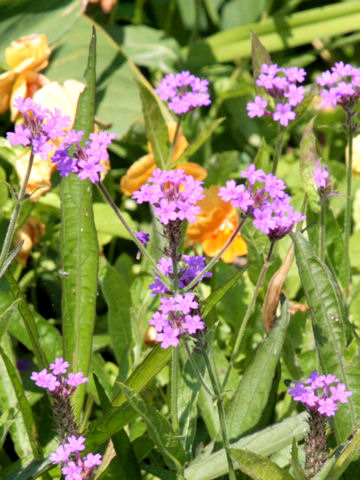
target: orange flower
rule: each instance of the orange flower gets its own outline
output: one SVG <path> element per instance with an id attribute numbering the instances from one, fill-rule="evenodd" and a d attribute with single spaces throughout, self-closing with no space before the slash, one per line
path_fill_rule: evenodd
<path id="1" fill-rule="evenodd" d="M 215 257 L 231 236 L 238 225 L 238 215 L 235 208 L 229 203 L 224 201 L 217 195 L 219 187 L 215 186 L 211 186 L 208 190 L 204 190 L 205 198 L 197 203 L 201 208 L 201 213 L 197 215 L 198 221 L 189 225 L 186 232 L 188 244 L 201 242 L 204 253 L 210 257 Z M 232 263 L 237 256 L 242 256 L 248 254 L 248 248 L 246 242 L 239 233 L 230 245 L 221 256 L 222 260 L 227 263 Z"/>
<path id="2" fill-rule="evenodd" d="M 42 69 L 46 68 L 51 51 L 49 47 L 46 35 L 35 34 L 25 37 L 23 37 L 11 43 L 10 47 L 5 49 L 5 57 L 10 69 L 10 70 L 0 75 L 0 113 L 4 113 L 17 97 L 32 97 L 36 90 L 37 90 L 47 83 L 47 78 L 38 73 Z M 18 113 L 16 109 L 11 108 L 11 119 L 14 121 Z"/>
<path id="3" fill-rule="evenodd" d="M 133 192 L 139 189 L 148 179 L 151 175 L 153 171 L 157 168 L 151 143 L 148 141 L 149 154 L 145 155 L 131 165 L 131 166 L 121 180 L 120 185 L 122 192 L 126 195 L 131 196 Z M 206 170 L 196 163 L 189 162 L 180 163 L 176 168 L 180 168 L 184 170 L 187 175 L 191 175 L 198 180 L 203 180 L 207 175 Z M 176 161 L 184 152 L 189 144 L 187 140 L 180 132 L 175 147 L 172 161 Z M 173 141 L 175 135 L 176 125 L 175 121 L 167 124 L 170 141 Z"/>
<path id="4" fill-rule="evenodd" d="M 100 3 L 100 5 L 104 13 L 110 13 L 114 6 L 117 2 L 117 0 L 88 0 L 90 4 L 91 3 Z"/>
<path id="5" fill-rule="evenodd" d="M 21 264 L 25 267 L 27 262 L 28 257 L 32 248 L 39 242 L 39 237 L 45 233 L 45 225 L 33 217 L 29 217 L 25 224 L 18 230 L 14 244 L 18 244 L 22 239 L 24 242 L 16 258 L 18 259 Z"/>

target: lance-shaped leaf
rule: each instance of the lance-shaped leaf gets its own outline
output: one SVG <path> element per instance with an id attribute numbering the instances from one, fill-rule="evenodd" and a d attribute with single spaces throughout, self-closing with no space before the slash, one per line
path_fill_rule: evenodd
<path id="1" fill-rule="evenodd" d="M 92 339 L 95 317 L 95 310 L 97 287 L 98 251 L 97 235 L 94 224 L 92 201 L 92 187 L 89 180 L 80 180 L 75 174 L 71 174 L 62 180 L 61 189 L 61 245 L 62 269 L 69 274 L 62 276 L 62 310 L 64 349 L 64 356 L 70 363 L 74 372 L 82 371 L 86 375 L 88 371 L 91 353 Z M 74 129 L 85 131 L 84 142 L 93 129 L 95 90 L 96 43 L 95 30 L 93 30 L 90 47 L 88 65 L 85 73 L 86 87 L 80 97 L 78 104 Z M 85 390 L 84 385 L 80 385 L 72 397 L 76 418 L 79 418 L 83 402 Z"/>
<path id="2" fill-rule="evenodd" d="M 300 232 L 290 234 L 295 246 L 296 260 L 303 288 L 309 307 L 309 312 L 311 317 L 318 355 L 323 372 L 327 374 L 333 374 L 339 378 L 353 394 L 346 404 L 341 405 L 334 418 L 336 436 L 339 442 L 343 441 L 356 427 L 360 422 L 360 363 L 357 358 L 352 364 L 345 361 L 346 345 L 346 332 L 352 333 L 346 315 L 342 297 L 336 281 L 331 272 L 315 253 L 311 245 Z"/>
<path id="3" fill-rule="evenodd" d="M 247 449 L 255 453 L 262 455 L 270 455 L 292 444 L 294 438 L 299 439 L 303 438 L 308 429 L 307 418 L 307 412 L 302 413 L 302 414 L 288 418 L 276 424 L 245 437 L 244 437 L 230 446 L 234 449 Z M 185 480 L 210 480 L 218 478 L 228 472 L 228 466 L 224 449 L 222 449 L 202 459 L 198 459 L 188 466 L 185 470 Z"/>
<path id="4" fill-rule="evenodd" d="M 138 416 L 137 412 L 131 407 L 122 392 L 114 398 L 112 404 L 112 408 L 103 416 L 93 421 L 89 426 L 87 434 L 87 447 L 89 451 L 94 451 L 104 442 Z M 145 358 L 138 366 L 126 381 L 126 385 L 138 393 L 142 391 L 148 384 L 164 367 L 169 361 L 171 357 L 171 349 L 162 349 L 157 345 Z"/>
<path id="5" fill-rule="evenodd" d="M 256 82 L 261 72 L 261 66 L 264 64 L 270 65 L 272 63 L 271 58 L 269 53 L 256 34 L 252 31 L 250 32 L 251 44 L 251 53 L 253 74 L 254 84 L 254 88 L 257 95 L 259 95 L 265 91 L 264 88 L 257 85 Z"/>
<path id="6" fill-rule="evenodd" d="M 170 144 L 168 130 L 157 99 L 152 91 L 140 81 L 137 81 L 139 91 L 143 110 L 147 137 L 152 146 L 155 160 L 157 166 L 162 169 L 166 168 Z"/>
<path id="7" fill-rule="evenodd" d="M 165 460 L 169 467 L 177 470 L 186 460 L 186 455 L 179 438 L 176 435 L 167 419 L 156 410 L 145 402 L 136 392 L 124 384 L 120 384 L 123 393 L 132 407 L 143 419 L 146 423 L 149 435 L 164 457 Z"/>
<path id="8" fill-rule="evenodd" d="M 268 458 L 264 456 L 259 455 L 247 450 L 231 449 L 231 455 L 234 460 L 234 466 L 255 480 L 294 480 L 294 478 L 286 471 L 282 469 Z"/>
<path id="9" fill-rule="evenodd" d="M 319 198 L 315 184 L 312 175 L 317 164 L 320 160 L 316 147 L 316 139 L 313 131 L 313 127 L 315 118 L 314 116 L 311 121 L 306 126 L 300 142 L 300 160 L 299 164 L 300 168 L 300 174 L 304 190 L 308 197 L 311 209 L 317 213 L 319 210 L 318 202 Z"/>
<path id="10" fill-rule="evenodd" d="M 282 348 L 290 318 L 288 301 L 283 298 L 281 314 L 268 336 L 261 345 L 258 350 L 253 361 L 246 370 L 235 393 L 234 397 L 230 403 L 230 407 L 227 413 L 227 421 L 229 438 L 235 440 L 241 435 L 255 426 L 261 418 L 263 412 L 266 406 L 271 390 L 276 368 L 281 354 Z"/>

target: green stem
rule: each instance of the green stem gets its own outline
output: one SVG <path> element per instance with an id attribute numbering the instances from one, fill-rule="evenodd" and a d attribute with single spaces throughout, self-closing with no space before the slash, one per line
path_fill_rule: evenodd
<path id="1" fill-rule="evenodd" d="M 146 248 L 138 239 L 135 233 L 131 228 L 128 223 L 125 219 L 111 197 L 109 193 L 101 181 L 97 182 L 98 187 L 103 194 L 105 198 L 131 237 L 134 242 L 145 257 L 147 258 L 161 280 L 166 286 L 167 288 L 171 289 L 172 287 L 167 279 L 161 272 L 158 268 L 155 261 Z"/>
<path id="2" fill-rule="evenodd" d="M 165 168 L 171 168 L 171 164 L 173 160 L 173 157 L 178 139 L 180 134 L 182 118 L 183 117 L 179 116 L 177 122 L 173 140 L 172 141 L 170 145 L 168 156 Z"/>
<path id="3" fill-rule="evenodd" d="M 33 150 L 31 150 L 30 156 L 26 172 L 20 190 L 10 221 L 0 255 L 0 273 L 7 259 L 14 237 L 17 224 L 21 209 L 22 204 L 25 198 L 26 193 L 26 189 L 30 175 L 33 163 L 34 157 Z"/>
<path id="4" fill-rule="evenodd" d="M 176 435 L 180 435 L 179 429 L 178 408 L 179 386 L 179 347 L 173 347 L 172 351 L 171 374 L 171 385 L 170 383 L 171 389 L 170 393 L 171 415 L 172 426 Z"/>
<path id="5" fill-rule="evenodd" d="M 272 169 L 271 173 L 275 175 L 276 173 L 279 161 L 282 151 L 284 141 L 285 133 L 285 129 L 280 126 L 279 125 L 277 139 L 276 143 L 274 156 L 273 161 Z"/>
<path id="6" fill-rule="evenodd" d="M 213 266 L 217 263 L 221 256 L 226 250 L 230 245 L 236 237 L 238 233 L 239 233 L 245 222 L 247 217 L 243 217 L 241 221 L 228 240 L 222 248 L 215 257 L 213 257 L 203 270 L 181 291 L 186 292 L 190 290 L 200 281 L 204 274 L 211 270 Z"/>
<path id="7" fill-rule="evenodd" d="M 320 218 L 319 239 L 319 257 L 321 261 L 324 261 L 325 253 L 325 236 L 326 226 L 325 222 L 326 204 L 327 203 L 326 199 L 322 198 L 320 201 Z"/>
<path id="8" fill-rule="evenodd" d="M 349 297 L 351 280 L 351 269 L 349 253 L 349 243 L 351 231 L 352 203 L 351 193 L 352 181 L 352 171 L 353 141 L 353 132 L 352 113 L 347 111 L 348 140 L 348 159 L 346 177 L 346 197 L 345 208 L 344 231 L 344 259 L 345 281 L 345 295 L 346 301 Z"/>
<path id="9" fill-rule="evenodd" d="M 193 368 L 193 369 L 201 383 L 207 393 L 213 398 L 215 398 L 215 396 L 214 392 L 212 392 L 210 388 L 206 383 L 193 357 L 186 337 L 184 335 L 183 340 L 183 342 L 190 362 Z"/>
<path id="10" fill-rule="evenodd" d="M 219 379 L 214 362 L 209 359 L 207 352 L 203 345 L 201 343 L 202 352 L 209 375 L 210 380 L 215 394 L 221 432 L 229 470 L 229 476 L 230 480 L 236 480 L 236 476 L 235 471 L 230 453 L 230 445 L 226 425 L 224 405 L 223 404 Z"/>
<path id="11" fill-rule="evenodd" d="M 222 388 L 224 389 L 228 380 L 236 359 L 238 355 L 243 337 L 255 304 L 259 291 L 266 273 L 269 267 L 271 257 L 275 243 L 274 239 L 271 243 L 269 251 L 257 281 L 253 295 L 247 309 L 242 323 L 237 335 L 233 351 L 230 358 L 229 365 L 223 383 Z"/>

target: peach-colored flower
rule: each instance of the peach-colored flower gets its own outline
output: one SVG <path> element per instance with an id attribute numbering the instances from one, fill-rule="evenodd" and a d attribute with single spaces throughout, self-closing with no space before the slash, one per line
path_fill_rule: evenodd
<path id="1" fill-rule="evenodd" d="M 117 2 L 117 0 L 86 0 L 90 3 L 100 3 L 102 9 L 104 13 L 109 13 Z"/>
<path id="2" fill-rule="evenodd" d="M 45 85 L 47 81 L 46 77 L 38 73 L 48 65 L 48 60 L 51 53 L 46 35 L 42 34 L 34 34 L 29 36 L 23 37 L 11 43 L 9 47 L 5 49 L 5 58 L 10 68 L 10 70 L 0 75 L 0 113 L 4 113 L 13 102 L 14 98 L 20 97 L 25 98 L 33 95 L 35 91 Z M 12 120 L 15 120 L 18 113 L 16 109 L 12 108 L 11 113 Z"/>
<path id="3" fill-rule="evenodd" d="M 190 244 L 201 242 L 204 253 L 210 257 L 215 257 L 229 239 L 238 225 L 238 215 L 236 209 L 229 203 L 222 200 L 218 195 L 218 186 L 212 186 L 204 191 L 205 198 L 197 203 L 201 208 L 201 212 L 197 215 L 198 219 L 197 222 L 190 224 L 187 229 L 187 243 Z M 232 263 L 237 256 L 242 256 L 248 254 L 248 248 L 246 242 L 239 233 L 230 245 L 221 256 L 222 260 L 227 263 Z"/>
<path id="4" fill-rule="evenodd" d="M 157 167 L 153 153 L 152 144 L 148 142 L 149 153 L 145 155 L 133 163 L 121 180 L 120 185 L 122 192 L 126 195 L 131 196 L 133 192 L 139 189 L 148 180 L 152 173 Z M 176 168 L 180 168 L 184 170 L 187 175 L 191 175 L 198 180 L 203 180 L 207 175 L 206 170 L 198 164 L 191 162 L 180 163 Z M 175 147 L 172 161 L 176 161 L 182 155 L 188 146 L 188 141 L 182 134 L 180 131 Z M 175 134 L 176 126 L 176 122 L 169 122 L 167 125 L 170 141 L 173 141 Z"/>
<path id="5" fill-rule="evenodd" d="M 18 230 L 14 243 L 18 244 L 22 239 L 24 242 L 17 256 L 18 261 L 24 266 L 26 266 L 27 260 L 31 250 L 39 241 L 39 237 L 45 233 L 45 224 L 39 221 L 33 217 L 29 217 L 25 224 Z"/>

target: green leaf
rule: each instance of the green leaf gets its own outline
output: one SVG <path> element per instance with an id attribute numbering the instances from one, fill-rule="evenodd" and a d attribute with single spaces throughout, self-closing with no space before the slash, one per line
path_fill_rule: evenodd
<path id="1" fill-rule="evenodd" d="M 247 450 L 231 449 L 231 455 L 234 460 L 234 466 L 242 471 L 255 480 L 294 480 L 292 476 L 286 471 L 282 469 L 276 464 L 266 457 L 254 453 Z"/>
<path id="2" fill-rule="evenodd" d="M 85 15 L 82 15 L 71 27 L 61 39 L 61 47 L 56 51 L 56 56 L 50 63 L 45 73 L 52 81 L 63 82 L 70 78 L 83 81 L 83 67 L 86 63 L 88 47 L 88 38 L 89 30 L 96 25 L 98 51 L 102 53 L 97 59 L 96 112 L 96 116 L 102 126 L 108 126 L 121 139 L 129 130 L 131 126 L 141 118 L 141 104 L 135 82 L 134 77 L 146 83 L 141 73 L 131 61 L 127 59 L 122 50 L 104 30 L 101 26 Z"/>
<path id="3" fill-rule="evenodd" d="M 24 389 L 18 374 L 9 357 L 0 344 L 0 354 L 5 365 L 8 376 L 10 380 L 16 396 L 24 423 L 29 442 L 30 442 L 34 458 L 38 460 L 42 459 L 42 455 L 35 440 L 37 438 L 36 427 L 32 413 L 31 407 L 25 395 Z"/>
<path id="4" fill-rule="evenodd" d="M 21 459 L 13 463 L 10 468 L 5 469 L 5 471 L 0 473 L 4 474 L 4 480 L 30 480 L 35 479 L 42 475 L 46 478 L 44 474 L 55 466 L 50 463 L 49 459 L 41 460 L 33 460 L 33 456 L 23 456 Z"/>
<path id="5" fill-rule="evenodd" d="M 353 431 L 360 422 L 360 363 L 358 359 L 351 364 L 346 362 L 344 355 L 346 350 L 346 332 L 352 332 L 346 315 L 342 297 L 335 279 L 327 267 L 316 255 L 311 245 L 300 232 L 290 234 L 295 246 L 295 254 L 302 285 L 309 307 L 309 312 L 311 317 L 318 355 L 323 372 L 327 374 L 333 374 L 339 378 L 354 395 L 349 398 L 347 403 L 340 406 L 334 419 L 336 437 L 340 443 Z"/>
<path id="6" fill-rule="evenodd" d="M 292 444 L 294 438 L 299 440 L 303 438 L 308 430 L 307 417 L 307 412 L 302 414 L 290 417 L 276 424 L 245 437 L 244 437 L 230 446 L 235 449 L 247 449 L 255 453 L 262 455 L 270 455 Z M 228 466 L 224 449 L 222 449 L 206 457 L 206 458 L 195 461 L 185 469 L 185 480 L 211 480 L 227 474 L 228 470 Z"/>
<path id="7" fill-rule="evenodd" d="M 300 142 L 300 175 L 302 180 L 302 184 L 305 192 L 307 194 L 311 209 L 315 212 L 319 212 L 319 204 L 318 206 L 319 197 L 314 179 L 312 177 L 315 168 L 320 161 L 316 146 L 316 139 L 313 130 L 314 121 L 316 117 L 313 117 L 311 121 L 306 126 Z"/>
<path id="8" fill-rule="evenodd" d="M 126 379 L 129 368 L 129 353 L 133 344 L 133 339 L 130 312 L 131 302 L 129 285 L 121 274 L 112 266 L 108 264 L 105 259 L 101 262 L 100 275 L 100 283 L 103 294 L 108 307 L 107 320 L 111 343 L 120 371 L 120 379 Z"/>
<path id="9" fill-rule="evenodd" d="M 134 409 L 144 420 L 146 423 L 149 435 L 164 457 L 166 462 L 170 468 L 178 470 L 180 466 L 184 464 L 186 459 L 186 455 L 178 437 L 175 434 L 169 422 L 159 412 L 149 405 L 133 390 L 124 384 L 120 384 L 123 394 Z"/>
<path id="10" fill-rule="evenodd" d="M 336 480 L 340 478 L 347 468 L 351 462 L 358 459 L 360 447 L 360 428 L 357 428 L 346 440 L 343 444 L 336 448 L 330 459 L 335 461 L 330 470 L 331 471 L 327 471 L 327 477 L 324 473 L 321 477 L 321 472 L 325 469 L 325 465 L 319 473 L 319 478 L 316 476 L 313 480 Z"/>
<path id="11" fill-rule="evenodd" d="M 46 356 L 41 346 L 40 341 L 40 337 L 36 322 L 35 321 L 34 316 L 27 303 L 19 287 L 12 274 L 8 271 L 5 275 L 5 278 L 9 286 L 11 295 L 14 300 L 18 301 L 18 309 L 21 315 L 23 322 L 25 326 L 26 332 L 30 341 L 31 349 L 34 353 L 36 359 L 38 363 L 41 368 L 47 368 L 48 364 Z"/>
<path id="12" fill-rule="evenodd" d="M 250 31 L 254 31 L 258 35 L 260 40 L 270 52 L 291 48 L 309 43 L 313 40 L 315 31 L 317 36 L 331 37 L 349 32 L 355 31 L 360 21 L 360 13 L 356 2 L 343 2 L 339 4 L 333 4 L 298 12 L 292 15 L 282 16 L 275 18 L 270 18 L 258 23 L 254 23 L 238 27 L 214 34 L 203 41 L 193 44 L 184 50 L 189 68 L 198 68 L 204 65 L 233 61 L 239 58 L 249 57 L 251 53 L 251 44 L 249 40 Z"/>
<path id="13" fill-rule="evenodd" d="M 135 457 L 132 446 L 124 429 L 112 436 L 112 440 L 118 462 L 118 477 L 121 478 L 131 480 L 140 480 L 141 476 L 140 469 Z M 96 375 L 94 373 L 94 379 L 103 412 L 106 412 L 111 406 L 110 400 L 109 400 Z"/>
<path id="14" fill-rule="evenodd" d="M 89 451 L 95 451 L 102 443 L 106 441 L 115 433 L 119 431 L 131 421 L 137 417 L 136 411 L 128 404 L 124 395 L 121 393 L 113 399 L 112 408 L 103 416 L 95 420 L 89 425 L 87 437 L 87 447 Z M 138 393 L 140 393 L 148 384 L 163 368 L 169 361 L 171 357 L 171 349 L 166 349 L 156 346 L 145 358 L 138 366 L 127 380 L 125 384 Z"/>
<path id="15" fill-rule="evenodd" d="M 131 239 L 130 235 L 123 225 L 119 220 L 114 211 L 109 204 L 105 203 L 101 203 L 95 202 L 93 205 L 95 226 L 98 234 L 101 234 L 112 237 L 114 236 L 126 239 Z M 125 212 L 121 212 L 123 216 L 130 226 L 132 225 L 132 221 L 129 215 Z"/>
<path id="16" fill-rule="evenodd" d="M 233 398 L 230 403 L 230 407 L 227 413 L 228 434 L 230 439 L 237 439 L 241 435 L 255 426 L 259 421 L 266 406 L 271 390 L 277 365 L 280 357 L 290 318 L 288 301 L 283 298 L 281 314 L 271 331 L 269 335 L 260 346 L 252 362 L 245 371 L 238 388 Z"/>
<path id="17" fill-rule="evenodd" d="M 251 54 L 254 84 L 254 88 L 257 95 L 259 95 L 264 92 L 264 88 L 258 86 L 256 82 L 261 72 L 261 66 L 264 64 L 270 65 L 272 63 L 271 58 L 269 53 L 265 47 L 261 42 L 258 36 L 252 31 L 251 31 L 250 35 L 252 52 Z"/>
<path id="18" fill-rule="evenodd" d="M 27 0 L 4 0 L 0 2 L 0 16 L 1 20 L 0 29 L 0 62 L 5 62 L 5 48 L 9 46 L 11 42 L 25 36 L 37 33 L 46 34 L 50 44 L 57 42 L 66 32 L 81 14 L 82 6 L 78 0 L 65 0 L 61 2 L 57 0 L 48 0 L 45 4 L 41 2 L 30 2 Z M 56 28 L 54 28 L 54 18 L 56 18 Z"/>
<path id="19" fill-rule="evenodd" d="M 64 356 L 70 362 L 74 372 L 82 371 L 86 375 L 88 371 L 92 347 L 92 336 L 94 327 L 97 286 L 98 256 L 97 234 L 95 229 L 92 205 L 92 186 L 89 180 L 81 180 L 75 175 L 71 174 L 63 179 L 61 185 L 61 243 L 62 269 L 69 274 L 62 276 L 62 287 L 63 291 L 62 308 L 64 348 Z M 96 44 L 95 30 L 93 31 L 90 47 L 88 64 L 85 73 L 86 87 L 80 96 L 78 106 L 74 128 L 85 132 L 84 143 L 93 130 L 94 116 Z M 74 408 L 75 417 L 79 418 L 84 399 L 85 385 L 80 385 L 72 397 Z"/>
<path id="20" fill-rule="evenodd" d="M 216 305 L 226 294 L 237 282 L 242 276 L 245 271 L 245 268 L 235 273 L 229 280 L 227 280 L 224 284 L 212 291 L 212 293 L 203 301 L 201 305 L 202 309 L 202 318 L 206 318 Z"/>
<path id="21" fill-rule="evenodd" d="M 147 139 L 151 143 L 156 164 L 160 168 L 164 169 L 167 165 L 170 144 L 168 130 L 163 116 L 161 112 L 158 99 L 155 97 L 154 92 L 145 85 L 141 81 L 137 81 L 139 91 L 144 115 Z"/>
<path id="22" fill-rule="evenodd" d="M 216 129 L 226 118 L 218 118 L 213 120 L 209 120 L 205 125 L 198 136 L 190 143 L 188 147 L 178 160 L 171 165 L 175 166 L 179 164 L 187 161 L 206 141 L 212 134 Z"/>

